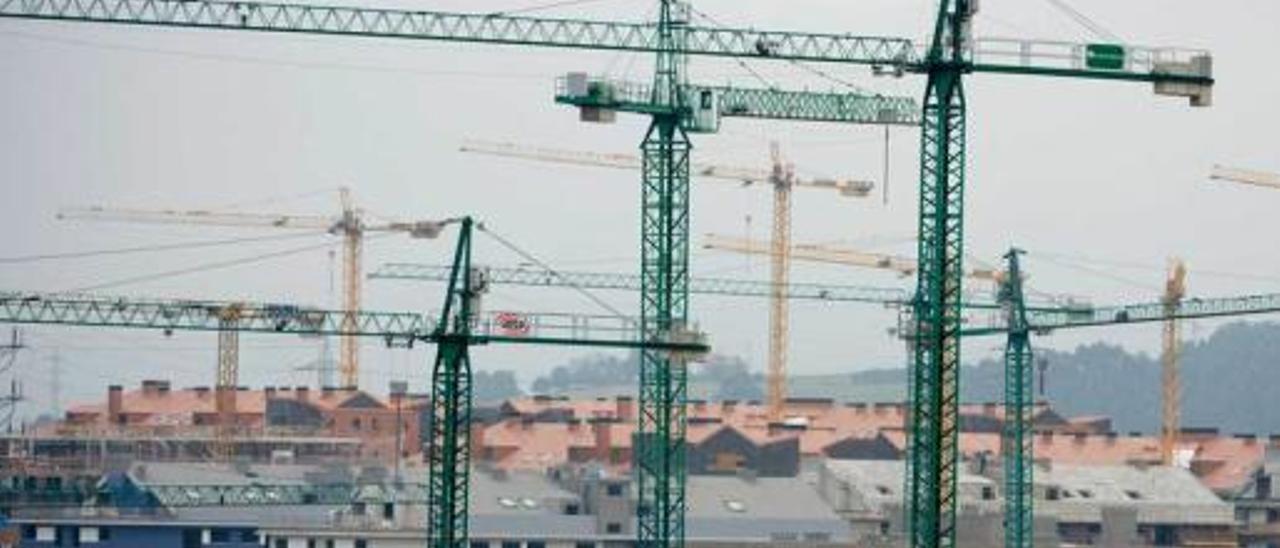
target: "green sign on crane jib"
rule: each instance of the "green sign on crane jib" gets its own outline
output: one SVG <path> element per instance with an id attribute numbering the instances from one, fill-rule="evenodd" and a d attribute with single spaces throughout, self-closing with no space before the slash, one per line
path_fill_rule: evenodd
<path id="1" fill-rule="evenodd" d="M 1108 70 L 1119 70 L 1124 68 L 1125 64 L 1125 50 L 1124 46 L 1116 44 L 1088 44 L 1086 47 L 1085 63 L 1087 68 L 1091 69 Z"/>

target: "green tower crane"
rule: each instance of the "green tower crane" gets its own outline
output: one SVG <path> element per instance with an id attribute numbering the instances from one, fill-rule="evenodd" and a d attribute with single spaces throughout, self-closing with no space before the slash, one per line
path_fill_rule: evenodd
<path id="1" fill-rule="evenodd" d="M 715 102 L 714 94 L 697 94 L 697 104 L 682 97 L 685 57 L 698 56 L 868 65 L 880 73 L 925 75 L 927 79 L 921 116 L 922 132 L 919 244 L 913 358 L 910 375 L 911 397 L 908 511 L 913 547 L 955 546 L 955 532 L 959 354 L 965 150 L 964 75 L 983 72 L 1153 83 L 1158 94 L 1190 97 L 1193 105 L 1208 105 L 1213 82 L 1210 57 L 1204 52 L 1117 45 L 974 40 L 970 28 L 978 4 L 973 0 L 941 0 L 931 38 L 922 57 L 909 39 L 691 26 L 676 0 L 662 0 L 658 25 L 649 24 L 245 1 L 177 0 L 0 0 L 0 17 L 153 26 L 410 39 L 655 53 L 658 58 L 654 87 L 646 94 L 658 108 L 642 148 L 645 156 L 641 275 L 646 278 L 641 315 L 647 328 L 680 321 L 686 312 L 687 244 L 687 184 L 688 130 L 670 109 Z M 670 477 L 644 483 L 644 491 L 663 500 L 640 506 L 640 544 L 680 545 L 679 518 L 665 513 L 683 511 L 682 492 Z M 680 398 L 681 373 L 648 369 L 642 384 L 642 398 Z M 677 455 L 663 457 L 650 451 L 652 436 L 645 430 L 640 472 L 681 473 Z M 644 424 L 657 427 L 680 419 L 653 406 Z M 822 112 L 848 112 L 841 100 L 812 97 Z M 877 102 L 877 96 L 851 96 L 864 105 Z M 673 444 L 658 444 L 656 449 L 669 452 Z M 766 97 L 783 99 L 769 90 L 761 90 Z M 882 119 L 870 123 L 902 122 Z"/>
<path id="2" fill-rule="evenodd" d="M 478 316 L 472 306 L 481 293 L 471 266 L 472 219 L 464 218 L 447 222 L 461 225 L 445 299 L 438 319 L 416 313 L 327 311 L 273 303 L 158 300 L 51 295 L 17 292 L 0 292 L 0 323 L 37 324 L 200 331 L 320 335 L 344 335 L 383 338 L 390 345 L 410 346 L 417 342 L 434 343 L 439 348 L 432 372 L 432 405 L 428 427 L 430 433 L 429 472 L 426 493 L 428 509 L 428 536 L 433 547 L 452 547 L 466 545 L 470 458 L 468 439 L 471 404 L 470 346 L 489 344 L 525 344 L 625 348 L 663 353 L 662 357 L 680 367 L 692 356 L 704 353 L 709 349 L 699 336 L 676 324 L 660 332 L 627 328 L 634 320 L 623 318 L 616 325 L 597 333 L 582 333 L 582 322 L 571 322 L 558 331 L 553 323 L 530 321 L 540 329 L 518 334 L 505 333 L 496 321 Z M 351 495 L 342 485 L 324 491 L 328 500 Z M 236 309 L 238 321 L 229 326 L 223 319 L 225 310 Z M 205 496 L 219 493 L 195 489 L 197 500 L 217 500 Z"/>
<path id="3" fill-rule="evenodd" d="M 1056 310 L 1026 305 L 1023 287 L 1024 276 L 1020 258 L 1025 252 L 1015 248 L 1006 253 L 1008 275 L 1002 280 L 998 297 L 1004 312 L 997 325 L 973 326 L 962 329 L 961 336 L 968 337 L 1006 334 L 1004 358 L 1004 419 L 1001 448 L 1005 495 L 1005 545 L 1010 548 L 1034 546 L 1034 425 L 1033 354 L 1031 334 L 1049 334 L 1057 330 L 1163 322 L 1173 320 L 1236 317 L 1280 312 L 1280 294 L 1266 294 L 1219 298 L 1193 298 L 1171 305 L 1167 301 L 1102 307 L 1083 306 Z"/>
<path id="4" fill-rule="evenodd" d="M 1004 356 L 1004 420 L 1001 446 L 1005 504 L 1004 532 L 1006 548 L 1033 546 L 1033 506 L 1034 502 L 1033 491 L 1034 455 L 1032 451 L 1034 407 L 1034 380 L 1033 355 L 1022 284 L 1022 273 L 1019 260 L 1022 250 L 1011 249 L 1006 256 L 1008 265 L 1006 277 L 998 295 L 1006 308 L 1008 332 Z"/>

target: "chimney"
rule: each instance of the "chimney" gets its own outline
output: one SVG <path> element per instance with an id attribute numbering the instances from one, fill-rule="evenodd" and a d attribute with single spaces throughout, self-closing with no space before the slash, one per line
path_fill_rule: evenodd
<path id="1" fill-rule="evenodd" d="M 866 414 L 867 410 L 867 405 L 863 402 L 855 402 L 847 404 L 847 406 L 853 409 L 856 415 L 862 415 Z"/>
<path id="2" fill-rule="evenodd" d="M 123 387 L 120 385 L 110 385 L 108 388 L 108 421 L 112 423 L 118 423 L 123 412 Z"/>
<path id="3" fill-rule="evenodd" d="M 728 416 L 733 414 L 736 408 L 737 400 L 727 399 L 721 402 L 722 412 L 723 415 Z"/>
<path id="4" fill-rule="evenodd" d="M 1051 430 L 1040 432 L 1040 443 L 1047 445 L 1052 445 L 1054 438 L 1054 432 Z"/>
<path id="5" fill-rule="evenodd" d="M 1117 443 L 1118 433 L 1112 431 L 1105 434 L 1108 446 L 1113 446 Z"/>
<path id="6" fill-rule="evenodd" d="M 295 395 L 296 399 L 301 402 L 307 402 L 309 399 L 309 394 L 310 392 L 309 387 L 304 386 L 300 386 L 296 388 Z"/>
<path id="7" fill-rule="evenodd" d="M 1280 434 L 1270 434 L 1269 438 L 1271 446 L 1275 448 L 1280 449 Z"/>
<path id="8" fill-rule="evenodd" d="M 481 423 L 476 423 L 471 426 L 470 433 L 471 454 L 480 457 L 476 460 L 484 460 L 485 456 L 485 445 L 486 441 L 485 434 L 485 425 Z"/>
<path id="9" fill-rule="evenodd" d="M 997 414 L 998 406 L 996 402 L 985 402 L 983 405 L 983 411 L 984 415 L 991 416 L 996 416 Z"/>
<path id="10" fill-rule="evenodd" d="M 595 456 L 600 462 L 607 463 L 611 463 L 612 445 L 612 425 L 610 421 L 602 419 L 596 419 L 592 423 L 594 438 Z"/>
<path id="11" fill-rule="evenodd" d="M 1086 443 L 1087 439 L 1087 433 L 1082 432 L 1078 432 L 1073 434 L 1074 442 L 1077 444 L 1082 444 Z"/>
<path id="12" fill-rule="evenodd" d="M 403 404 L 404 399 L 408 389 L 408 384 L 404 381 L 391 381 L 389 384 L 389 402 L 391 407 L 395 408 Z"/>
<path id="13" fill-rule="evenodd" d="M 615 414 L 619 421 L 626 422 L 631 422 L 635 420 L 634 401 L 631 396 L 617 396 L 615 403 Z"/>
<path id="14" fill-rule="evenodd" d="M 149 397 L 161 395 L 162 392 L 167 392 L 170 384 L 166 381 L 156 380 L 143 380 L 141 384 L 142 391 L 144 395 Z"/>
<path id="15" fill-rule="evenodd" d="M 275 397 L 277 389 L 273 386 L 265 386 L 264 389 L 264 395 L 266 399 L 271 399 Z"/>
<path id="16" fill-rule="evenodd" d="M 1249 447 L 1257 445 L 1259 439 L 1254 434 L 1244 433 L 1237 433 L 1233 437 L 1242 441 L 1244 445 Z"/>

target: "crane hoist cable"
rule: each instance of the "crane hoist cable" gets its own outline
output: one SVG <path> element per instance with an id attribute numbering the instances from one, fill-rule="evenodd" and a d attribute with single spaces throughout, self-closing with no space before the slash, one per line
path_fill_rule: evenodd
<path id="1" fill-rule="evenodd" d="M 8 257 L 0 257 L 0 264 L 13 264 L 30 263 L 57 260 L 69 260 L 108 256 L 168 251 L 189 250 L 220 246 L 269 241 L 291 240 L 328 234 L 323 232 L 292 234 L 257 237 L 248 237 L 167 244 L 163 244 L 59 253 L 43 254 Z"/>
<path id="2" fill-rule="evenodd" d="M 476 229 L 492 238 L 498 244 L 516 254 L 525 260 L 541 268 L 551 275 L 559 279 L 568 286 L 610 313 L 620 318 L 629 318 L 629 316 L 591 292 L 573 282 L 554 269 L 546 262 L 538 258 L 530 252 L 523 249 L 508 239 L 495 232 L 485 224 L 477 224 Z"/>

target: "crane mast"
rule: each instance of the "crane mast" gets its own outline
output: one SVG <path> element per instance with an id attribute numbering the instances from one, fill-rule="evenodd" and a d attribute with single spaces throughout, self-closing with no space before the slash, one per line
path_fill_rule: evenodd
<path id="1" fill-rule="evenodd" d="M 427 220 L 395 221 L 372 225 L 367 225 L 348 187 L 340 187 L 339 192 L 341 211 L 337 216 L 298 215 L 209 211 L 205 210 L 141 210 L 97 207 L 63 210 L 58 214 L 59 219 L 227 227 L 241 227 L 323 231 L 342 239 L 342 309 L 348 313 L 344 320 L 347 331 L 354 332 L 357 315 L 361 308 L 363 269 L 363 241 L 367 232 L 392 233 L 404 233 L 413 238 L 434 238 L 440 229 L 437 222 Z M 340 381 L 343 387 L 357 387 L 359 383 L 359 339 L 352 335 L 340 335 L 339 360 Z M 226 344 L 234 344 L 229 338 Z"/>
<path id="2" fill-rule="evenodd" d="M 1166 289 L 1162 300 L 1167 318 L 1162 324 L 1161 383 L 1162 406 L 1160 448 L 1162 463 L 1167 466 L 1174 465 L 1176 446 L 1180 432 L 1181 396 L 1180 364 L 1181 344 L 1181 327 L 1175 313 L 1181 305 L 1186 293 L 1186 267 L 1181 259 L 1170 259 L 1169 275 L 1166 281 Z"/>
<path id="3" fill-rule="evenodd" d="M 339 190 L 342 209 L 341 222 L 332 229 L 341 233 L 344 242 L 343 279 L 343 288 L 344 310 L 348 313 L 343 322 L 347 328 L 354 327 L 354 312 L 361 310 L 362 290 L 362 262 L 364 226 L 360 215 L 354 205 L 349 189 L 344 187 Z M 343 336 L 340 340 L 340 351 L 339 366 L 343 387 L 356 387 L 359 383 L 359 342 L 355 337 Z"/>
<path id="4" fill-rule="evenodd" d="M 907 523 L 913 548 L 955 546 L 959 350 L 966 142 L 963 76 L 973 72 L 1150 83 L 1156 94 L 1188 98 L 1193 106 L 1208 106 L 1214 81 L 1208 52 L 1109 44 L 1073 44 L 1059 51 L 1044 51 L 1044 43 L 1023 41 L 1012 58 L 987 57 L 982 40 L 973 40 L 970 30 L 977 3 L 972 0 L 941 0 L 929 45 L 920 49 L 909 39 L 839 34 L 690 26 L 681 3 L 661 0 L 658 24 L 465 14 L 345 6 L 189 0 L 0 0 L 0 17 L 30 19 L 263 32 L 372 37 L 656 53 L 657 61 L 650 108 L 634 110 L 651 115 L 653 122 L 642 146 L 642 322 L 649 331 L 684 322 L 687 311 L 688 129 L 698 126 L 681 95 L 685 59 L 692 55 L 746 59 L 864 65 L 881 74 L 921 74 L 927 78 L 920 120 L 922 128 L 917 288 L 913 310 L 915 316 L 908 457 Z M 636 463 L 641 490 L 638 541 L 641 546 L 683 546 L 683 461 L 679 438 L 683 433 L 683 371 L 662 369 L 660 359 L 642 358 L 641 423 Z M 795 102 L 768 112 L 776 119 L 815 120 L 814 112 L 854 121 L 875 111 L 848 109 L 840 97 L 808 96 L 810 108 L 801 111 Z"/>
<path id="5" fill-rule="evenodd" d="M 783 419 L 786 390 L 789 330 L 789 301 L 786 297 L 785 290 L 790 280 L 790 255 L 792 219 L 792 190 L 795 178 L 793 165 L 783 161 L 778 145 L 773 143 L 771 152 L 773 167 L 771 180 L 773 187 L 773 211 L 771 273 L 772 292 L 770 302 L 769 360 L 767 372 L 767 412 L 769 420 L 775 422 Z"/>

